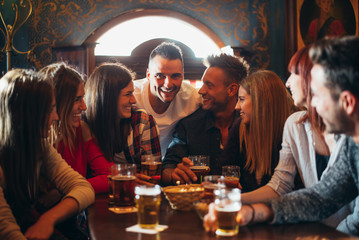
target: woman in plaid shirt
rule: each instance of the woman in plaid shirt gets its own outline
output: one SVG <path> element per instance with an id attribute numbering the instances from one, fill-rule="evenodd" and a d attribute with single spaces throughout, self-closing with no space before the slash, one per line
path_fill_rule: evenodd
<path id="1" fill-rule="evenodd" d="M 157 126 L 152 116 L 147 114 L 144 110 L 132 107 L 137 102 L 133 94 L 134 90 L 133 80 L 135 75 L 122 64 L 116 63 L 105 63 L 96 68 L 87 81 L 85 88 L 85 100 L 87 107 L 85 119 L 97 141 L 100 148 L 106 158 L 116 163 L 134 163 L 139 166 L 141 162 L 141 155 L 149 155 L 160 156 L 161 152 Z M 150 177 L 141 174 L 137 174 L 137 182 L 141 184 L 148 184 Z"/>

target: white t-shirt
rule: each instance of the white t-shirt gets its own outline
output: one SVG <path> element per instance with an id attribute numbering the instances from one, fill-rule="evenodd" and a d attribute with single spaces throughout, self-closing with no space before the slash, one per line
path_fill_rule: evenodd
<path id="1" fill-rule="evenodd" d="M 201 103 L 201 97 L 196 89 L 186 82 L 182 82 L 181 88 L 165 112 L 161 114 L 157 114 L 153 109 L 150 103 L 148 94 L 149 82 L 147 78 L 144 79 L 136 80 L 135 79 L 134 84 L 135 89 L 134 94 L 137 102 L 136 105 L 139 108 L 145 109 L 146 112 L 154 117 L 159 129 L 161 152 L 162 156 L 164 156 L 167 148 L 170 143 L 172 139 L 172 134 L 177 123 L 181 119 L 187 116 L 197 110 Z"/>

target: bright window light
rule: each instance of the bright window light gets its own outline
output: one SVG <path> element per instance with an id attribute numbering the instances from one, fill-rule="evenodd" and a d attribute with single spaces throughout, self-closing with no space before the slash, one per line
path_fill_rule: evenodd
<path id="1" fill-rule="evenodd" d="M 118 56 L 130 56 L 133 49 L 144 42 L 156 38 L 168 38 L 180 41 L 192 49 L 196 57 L 203 58 L 207 57 L 210 54 L 215 54 L 221 52 L 217 44 L 204 33 L 192 25 L 187 23 L 184 21 L 169 17 L 157 16 L 149 16 L 147 17 L 141 17 L 126 21 L 114 27 L 102 35 L 97 41 L 98 43 L 95 49 L 95 55 Z"/>

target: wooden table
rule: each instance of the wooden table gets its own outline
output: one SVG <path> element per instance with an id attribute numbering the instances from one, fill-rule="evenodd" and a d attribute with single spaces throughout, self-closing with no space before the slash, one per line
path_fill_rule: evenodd
<path id="1" fill-rule="evenodd" d="M 98 195 L 94 204 L 88 210 L 88 221 L 92 240 L 109 240 L 113 239 L 130 240 L 185 240 L 202 239 L 206 240 L 215 239 L 236 239 L 247 240 L 251 239 L 272 240 L 292 239 L 301 240 L 318 239 L 316 240 L 331 239 L 359 239 L 339 232 L 320 223 L 308 223 L 281 225 L 259 224 L 240 228 L 238 236 L 234 237 L 216 237 L 205 232 L 200 219 L 194 210 L 186 212 L 172 210 L 164 196 L 162 198 L 159 223 L 164 225 L 168 225 L 168 229 L 154 235 L 126 232 L 126 228 L 137 224 L 137 213 L 123 214 L 117 214 L 108 210 L 108 201 L 106 195 Z"/>

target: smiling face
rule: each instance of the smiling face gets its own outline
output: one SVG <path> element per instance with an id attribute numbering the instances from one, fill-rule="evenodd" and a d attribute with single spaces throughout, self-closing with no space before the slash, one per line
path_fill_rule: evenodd
<path id="1" fill-rule="evenodd" d="M 82 83 L 80 83 L 77 90 L 76 97 L 75 97 L 73 106 L 69 116 L 70 126 L 75 129 L 80 126 L 81 113 L 87 109 L 86 105 L 84 101 L 85 90 L 84 89 L 84 84 Z"/>
<path id="2" fill-rule="evenodd" d="M 117 110 L 117 115 L 119 119 L 130 118 L 131 116 L 131 109 L 132 105 L 136 103 L 136 100 L 133 94 L 134 90 L 134 86 L 133 81 L 130 81 L 128 85 L 124 88 L 121 91 L 118 97 Z"/>
<path id="3" fill-rule="evenodd" d="M 332 133 L 346 133 L 350 135 L 352 132 L 352 128 L 353 124 L 346 113 L 342 107 L 342 104 L 340 98 L 337 100 L 334 99 L 330 90 L 325 84 L 326 78 L 323 67 L 319 65 L 314 65 L 311 71 L 312 80 L 311 82 L 312 98 L 311 102 L 313 107 L 315 107 L 318 113 L 323 119 L 327 132 Z"/>
<path id="4" fill-rule="evenodd" d="M 293 73 L 292 72 L 286 83 L 286 87 L 289 88 L 292 94 L 292 99 L 294 100 L 294 104 L 297 106 L 301 107 L 302 106 L 306 106 L 306 95 L 305 97 L 302 81 L 302 77 L 301 79 L 300 75 Z"/>
<path id="5" fill-rule="evenodd" d="M 210 67 L 206 69 L 206 70 L 202 78 L 203 84 L 198 93 L 203 97 L 203 103 L 202 108 L 205 110 L 210 110 L 216 113 L 223 111 L 227 108 L 229 101 L 228 87 L 225 84 L 225 80 L 226 76 L 224 72 L 221 68 L 215 67 Z"/>
<path id="6" fill-rule="evenodd" d="M 175 97 L 179 90 L 180 90 L 184 74 L 183 73 L 183 65 L 180 59 L 169 60 L 158 55 L 153 58 L 149 64 L 149 67 L 147 71 L 147 78 L 150 82 L 150 94 L 152 97 L 152 99 L 156 99 L 157 102 L 161 102 L 167 104 L 171 103 L 171 102 Z"/>
<path id="7" fill-rule="evenodd" d="M 250 123 L 252 108 L 251 97 L 245 89 L 241 86 L 240 87 L 238 91 L 238 101 L 236 106 L 236 110 L 239 110 L 242 121 L 244 124 L 248 124 Z"/>

